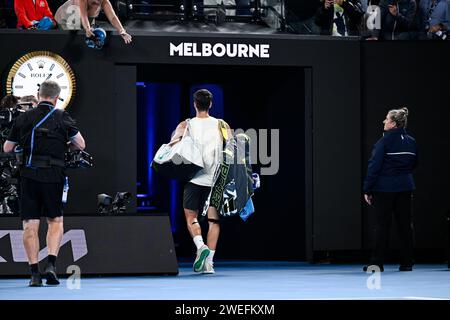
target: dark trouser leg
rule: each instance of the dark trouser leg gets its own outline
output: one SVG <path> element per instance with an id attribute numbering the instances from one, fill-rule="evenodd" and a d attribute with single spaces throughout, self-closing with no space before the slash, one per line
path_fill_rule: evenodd
<path id="1" fill-rule="evenodd" d="M 394 215 L 395 217 L 401 243 L 400 260 L 400 264 L 404 266 L 413 266 L 413 232 L 412 215 L 411 192 L 401 192 L 397 193 L 394 210 Z"/>
<path id="2" fill-rule="evenodd" d="M 386 193 L 378 192 L 373 194 L 373 204 L 375 209 L 376 215 L 376 239 L 375 248 L 371 263 L 374 264 L 383 265 L 384 263 L 386 252 L 388 245 L 390 233 L 390 229 L 392 218 L 394 199 L 393 193 Z"/>

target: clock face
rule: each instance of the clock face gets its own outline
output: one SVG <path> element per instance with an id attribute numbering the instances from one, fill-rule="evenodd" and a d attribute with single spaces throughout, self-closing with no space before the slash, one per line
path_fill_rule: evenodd
<path id="1" fill-rule="evenodd" d="M 47 80 L 51 80 L 57 82 L 61 88 L 61 92 L 56 107 L 64 110 L 70 103 L 75 93 L 75 79 L 73 71 L 64 59 L 59 55 L 46 51 L 35 51 L 27 54 L 21 57 L 13 66 L 8 74 L 7 85 L 7 93 L 12 94 L 19 97 L 29 95 L 37 96 L 38 91 L 40 84 Z"/>

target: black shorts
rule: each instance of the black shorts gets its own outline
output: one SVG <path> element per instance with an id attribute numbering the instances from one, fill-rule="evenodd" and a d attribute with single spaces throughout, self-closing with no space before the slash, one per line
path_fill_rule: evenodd
<path id="1" fill-rule="evenodd" d="M 202 212 L 205 203 L 208 197 L 211 190 L 211 187 L 206 186 L 202 186 L 191 183 L 187 183 L 184 188 L 183 199 L 183 208 L 196 211 Z"/>
<path id="2" fill-rule="evenodd" d="M 20 204 L 21 220 L 40 219 L 40 217 L 56 218 L 63 215 L 63 211 L 62 196 L 64 183 L 45 183 L 22 177 L 21 176 Z"/>

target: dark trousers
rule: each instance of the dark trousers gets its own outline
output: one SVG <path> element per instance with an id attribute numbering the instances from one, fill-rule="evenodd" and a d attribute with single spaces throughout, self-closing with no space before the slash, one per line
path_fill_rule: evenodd
<path id="1" fill-rule="evenodd" d="M 375 192 L 373 195 L 373 203 L 376 214 L 376 241 L 374 253 L 372 260 L 372 264 L 377 264 L 381 265 L 384 263 L 390 235 L 390 229 L 393 215 L 396 220 L 400 241 L 400 265 L 413 266 L 413 240 L 412 207 L 412 192 L 407 192 Z"/>

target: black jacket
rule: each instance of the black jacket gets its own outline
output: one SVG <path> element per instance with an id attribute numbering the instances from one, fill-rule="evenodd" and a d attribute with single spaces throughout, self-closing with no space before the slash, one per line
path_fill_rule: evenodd
<path id="1" fill-rule="evenodd" d="M 415 18 L 417 7 L 415 0 L 381 0 L 379 5 L 381 13 L 381 30 L 377 30 L 375 36 L 383 38 L 381 39 L 391 40 L 395 39 L 398 34 L 413 31 L 415 24 Z M 397 16 L 393 16 L 389 11 L 389 5 L 396 5 L 398 9 L 398 13 Z"/>
<path id="2" fill-rule="evenodd" d="M 78 129 L 75 122 L 66 111 L 60 110 L 56 110 L 39 126 L 36 125 L 55 108 L 48 102 L 41 102 L 37 107 L 29 110 L 22 114 L 16 119 L 8 137 L 8 141 L 18 144 L 23 151 L 25 163 L 32 153 L 32 159 L 36 160 L 40 157 L 49 157 L 57 161 L 64 162 L 67 145 L 71 138 L 77 135 Z M 64 168 L 60 166 L 53 166 L 49 168 L 37 168 L 31 163 L 30 167 L 24 166 L 20 169 L 21 176 L 41 182 L 52 183 L 56 183 L 63 182 L 64 176 Z"/>
<path id="3" fill-rule="evenodd" d="M 347 29 L 348 35 L 359 35 L 359 31 L 364 11 L 361 4 L 361 0 L 348 0 L 343 2 L 342 7 L 344 10 L 344 16 L 345 22 Z M 315 22 L 321 29 L 321 34 L 331 35 L 332 33 L 334 14 L 334 6 L 330 6 L 330 9 L 325 9 L 324 5 L 325 4 L 321 3 L 317 11 L 316 15 Z"/>

